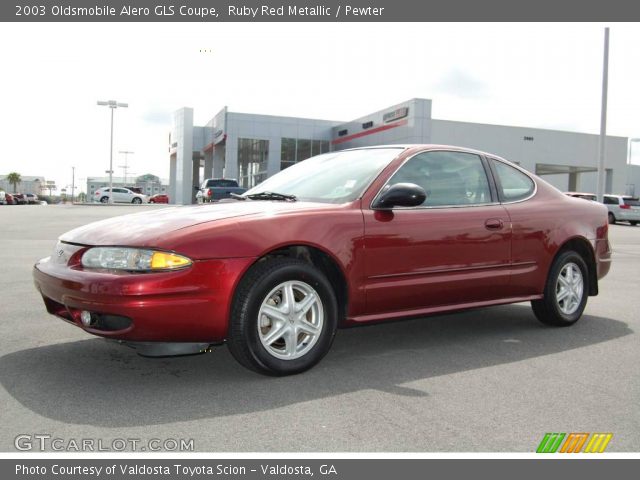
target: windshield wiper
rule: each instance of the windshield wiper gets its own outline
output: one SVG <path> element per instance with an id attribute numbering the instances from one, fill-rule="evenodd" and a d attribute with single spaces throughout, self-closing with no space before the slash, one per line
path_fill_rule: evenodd
<path id="1" fill-rule="evenodd" d="M 266 191 L 247 195 L 243 195 L 243 198 L 248 198 L 252 200 L 269 200 L 292 201 L 296 201 L 297 199 L 296 195 L 285 194 L 274 192 Z"/>

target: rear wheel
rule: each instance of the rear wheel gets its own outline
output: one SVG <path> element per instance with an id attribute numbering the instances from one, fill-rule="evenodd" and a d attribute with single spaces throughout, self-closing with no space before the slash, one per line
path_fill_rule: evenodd
<path id="1" fill-rule="evenodd" d="M 635 226 L 638 224 L 638 221 L 629 221 L 630 225 Z"/>
<path id="2" fill-rule="evenodd" d="M 540 322 L 554 326 L 569 326 L 575 323 L 581 316 L 586 306 L 589 289 L 588 269 L 582 257 L 574 251 L 565 251 L 556 258 L 550 270 L 545 287 L 543 299 L 531 301 L 534 313 Z"/>
<path id="3" fill-rule="evenodd" d="M 228 345 L 232 354 L 243 366 L 263 374 L 278 376 L 300 373 L 312 367 L 323 358 L 331 346 L 337 327 L 337 307 L 335 295 L 326 277 L 314 266 L 300 260 L 288 258 L 276 258 L 260 262 L 248 272 L 239 285 L 234 301 L 228 336 Z"/>
<path id="4" fill-rule="evenodd" d="M 616 219 L 613 213 L 609 212 L 608 215 L 608 223 L 610 224 L 614 224 L 616 223 Z"/>
<path id="5" fill-rule="evenodd" d="M 109 201 L 109 197 L 107 196 L 103 196 L 100 200 L 101 203 L 108 203 Z"/>
<path id="6" fill-rule="evenodd" d="M 132 199 L 132 203 L 135 204 L 141 204 L 142 202 L 141 198 L 137 197 L 136 197 Z"/>

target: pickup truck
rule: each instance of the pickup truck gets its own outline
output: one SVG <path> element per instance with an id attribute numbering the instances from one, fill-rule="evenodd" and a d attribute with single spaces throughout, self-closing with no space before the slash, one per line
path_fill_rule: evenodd
<path id="1" fill-rule="evenodd" d="M 239 187 L 237 180 L 235 179 L 212 178 L 210 179 L 205 179 L 200 188 L 199 187 L 199 192 L 196 196 L 199 203 L 220 201 L 219 200 L 231 197 L 231 193 L 240 194 L 244 193 L 246 189 Z"/>

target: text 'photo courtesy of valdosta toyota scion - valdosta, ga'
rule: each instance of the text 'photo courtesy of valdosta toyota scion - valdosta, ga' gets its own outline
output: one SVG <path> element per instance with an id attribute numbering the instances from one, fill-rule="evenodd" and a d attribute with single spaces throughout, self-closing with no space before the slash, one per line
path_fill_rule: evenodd
<path id="1" fill-rule="evenodd" d="M 598 295 L 598 282 L 610 269 L 607 208 L 602 204 L 568 196 L 526 170 L 490 153 L 439 145 L 396 145 L 345 150 L 323 154 L 293 165 L 243 193 L 211 204 L 170 208 L 119 217 L 90 224 L 61 235 L 52 255 L 36 263 L 32 274 L 48 312 L 92 334 L 123 342 L 147 357 L 201 353 L 224 342 L 243 366 L 268 375 L 296 374 L 312 367 L 328 352 L 339 327 L 530 300 L 536 318 L 548 325 L 567 327 L 580 320 L 589 296 Z"/>
<path id="2" fill-rule="evenodd" d="M 45 466 L 29 466 L 16 463 L 15 472 L 17 476 L 89 476 L 97 478 L 117 475 L 142 476 L 171 476 L 196 477 L 213 475 L 230 476 L 243 476 L 253 473 L 259 473 L 263 475 L 275 476 L 279 475 L 312 476 L 317 473 L 322 476 L 339 474 L 335 465 L 329 463 L 317 465 L 317 470 L 308 465 L 291 462 L 286 464 L 278 463 L 261 463 L 255 468 L 242 465 L 227 464 L 205 465 L 185 465 L 177 463 L 170 466 L 164 465 L 156 466 L 141 464 L 116 464 L 105 466 L 65 465 L 53 464 L 50 469 Z"/>

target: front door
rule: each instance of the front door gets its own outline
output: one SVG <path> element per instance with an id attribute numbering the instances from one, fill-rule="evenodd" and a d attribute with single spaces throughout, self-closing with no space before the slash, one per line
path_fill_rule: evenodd
<path id="1" fill-rule="evenodd" d="M 451 151 L 428 151 L 412 157 L 392 176 L 387 185 L 409 182 L 422 186 L 428 194 L 425 202 L 418 207 L 398 208 L 388 211 L 365 209 L 366 309 L 368 314 L 416 310 L 462 303 L 479 303 L 501 297 L 504 289 L 508 285 L 511 254 L 511 225 L 508 213 L 497 201 L 492 191 L 485 166 L 480 156 L 468 153 Z"/>

